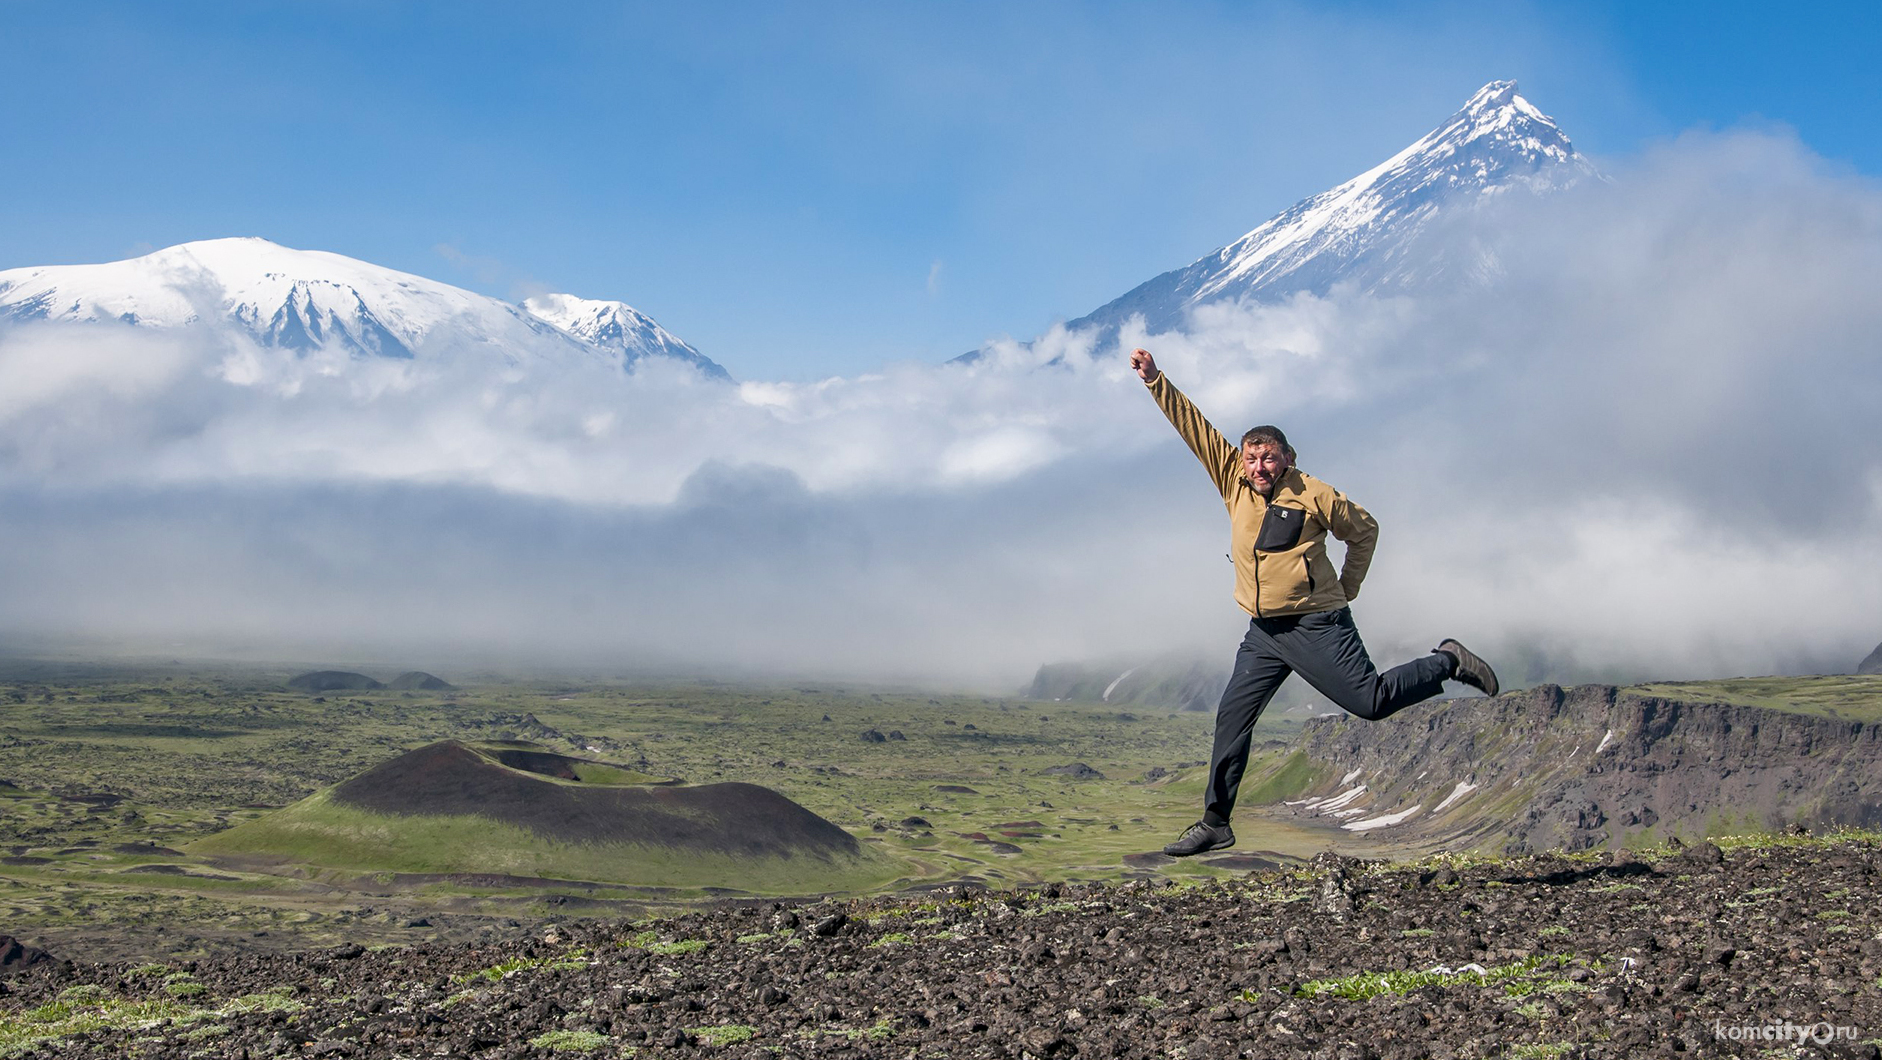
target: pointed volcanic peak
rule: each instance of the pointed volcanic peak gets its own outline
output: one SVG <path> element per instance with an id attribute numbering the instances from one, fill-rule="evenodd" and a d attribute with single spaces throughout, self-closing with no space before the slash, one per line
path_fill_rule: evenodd
<path id="1" fill-rule="evenodd" d="M 1153 331 L 1180 326 L 1189 310 L 1207 303 L 1232 299 L 1277 300 L 1300 291 L 1322 294 L 1342 280 L 1368 290 L 1398 289 L 1445 281 L 1464 263 L 1453 261 L 1439 248 L 1418 244 L 1417 237 L 1442 213 L 1466 209 L 1490 196 L 1517 189 L 1545 194 L 1598 176 L 1552 120 L 1518 94 L 1513 80 L 1486 84 L 1460 110 L 1423 137 L 1374 168 L 1330 190 L 1305 199 L 1226 246 L 1188 266 L 1158 276 L 1069 326 L 1116 326 L 1141 313 Z"/>
<path id="2" fill-rule="evenodd" d="M 619 359 L 619 349 L 586 341 L 516 305 L 433 280 L 332 253 L 288 248 L 260 238 L 227 238 L 181 244 L 137 258 L 93 265 L 43 266 L 0 271 L 0 321 L 69 324 L 114 323 L 154 329 L 198 328 L 242 334 L 262 345 L 305 353 L 334 349 L 356 357 L 418 358 L 434 352 L 485 347 L 516 363 L 572 361 L 601 355 Z M 715 378 L 724 372 L 674 338 L 688 363 L 711 365 Z"/>
<path id="3" fill-rule="evenodd" d="M 522 305 L 529 313 L 592 346 L 619 353 L 629 365 L 647 356 L 664 356 L 691 363 L 708 377 L 730 381 L 727 371 L 663 328 L 651 318 L 624 302 L 586 299 L 567 294 L 547 294 L 526 299 Z"/>

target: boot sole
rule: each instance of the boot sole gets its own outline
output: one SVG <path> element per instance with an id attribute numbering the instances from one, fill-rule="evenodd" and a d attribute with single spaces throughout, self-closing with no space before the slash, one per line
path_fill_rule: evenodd
<path id="1" fill-rule="evenodd" d="M 1493 670 L 1488 663 L 1455 640 L 1447 638 L 1440 646 L 1440 650 L 1449 651 L 1459 659 L 1458 673 L 1451 678 L 1476 688 L 1487 696 L 1494 697 L 1500 693 L 1500 684 Z M 1480 669 L 1488 678 L 1487 683 L 1462 676 L 1468 668 Z"/>

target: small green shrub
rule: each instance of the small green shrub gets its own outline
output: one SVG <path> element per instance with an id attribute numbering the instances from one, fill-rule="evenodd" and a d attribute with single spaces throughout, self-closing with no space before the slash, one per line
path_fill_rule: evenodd
<path id="1" fill-rule="evenodd" d="M 1365 1000 L 1383 994 L 1403 994 L 1426 986 L 1467 984 L 1476 985 L 1501 984 L 1509 996 L 1524 996 L 1537 988 L 1531 977 L 1538 970 L 1552 970 L 1566 965 L 1571 959 L 1566 955 L 1534 956 L 1512 964 L 1487 968 L 1481 973 L 1473 969 L 1455 970 L 1364 972 L 1343 978 L 1310 981 L 1296 988 L 1294 994 L 1304 997 L 1335 997 L 1352 1000 Z M 1255 1001 L 1255 997 L 1244 991 L 1242 1000 Z"/>
<path id="2" fill-rule="evenodd" d="M 716 1026 L 690 1028 L 688 1032 L 706 1044 L 715 1045 L 738 1044 L 752 1039 L 757 1032 L 755 1027 L 744 1025 L 720 1025 Z"/>
<path id="3" fill-rule="evenodd" d="M 611 1041 L 608 1037 L 592 1031 L 563 1029 L 548 1032 L 528 1040 L 531 1047 L 544 1048 L 556 1051 L 586 1052 L 601 1048 Z"/>

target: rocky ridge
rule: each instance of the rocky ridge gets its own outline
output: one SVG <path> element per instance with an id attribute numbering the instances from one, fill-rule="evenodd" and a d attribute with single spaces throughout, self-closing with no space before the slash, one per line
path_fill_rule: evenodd
<path id="1" fill-rule="evenodd" d="M 51 962 L 0 980 L 0 1051 L 23 1057 L 630 1057 L 1334 1057 L 1356 1060 L 1496 1057 L 1781 1056 L 1877 1057 L 1882 1025 L 1882 857 L 1874 832 L 1818 838 L 1794 835 L 1652 851 L 1386 864 L 1324 856 L 1308 867 L 1184 885 L 1168 880 L 815 903 L 729 905 L 647 923 L 587 921 L 530 929 L 501 944 L 249 954 L 169 966 Z"/>
<path id="2" fill-rule="evenodd" d="M 1308 778 L 1286 801 L 1287 812 L 1333 824 L 1346 832 L 1448 850 L 1497 845 L 1509 854 L 1552 849 L 1581 850 L 1726 830 L 1773 831 L 1797 824 L 1813 827 L 1882 825 L 1882 724 L 1743 705 L 1687 702 L 1598 684 L 1569 688 L 1547 685 L 1490 699 L 1461 699 L 1418 708 L 1380 724 L 1339 715 L 1311 719 L 1294 745 L 1296 775 Z"/>

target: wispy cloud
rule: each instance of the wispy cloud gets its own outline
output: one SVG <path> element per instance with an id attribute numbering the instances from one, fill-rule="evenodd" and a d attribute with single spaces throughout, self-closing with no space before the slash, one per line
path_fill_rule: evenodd
<path id="1" fill-rule="evenodd" d="M 519 301 L 531 297 L 554 292 L 546 285 L 495 256 L 469 253 L 449 242 L 441 242 L 433 246 L 434 253 L 458 273 L 469 277 L 483 289 L 503 289 L 512 300 Z"/>

